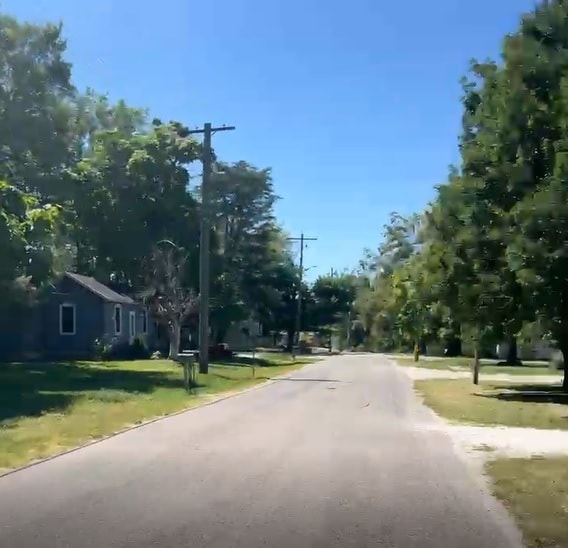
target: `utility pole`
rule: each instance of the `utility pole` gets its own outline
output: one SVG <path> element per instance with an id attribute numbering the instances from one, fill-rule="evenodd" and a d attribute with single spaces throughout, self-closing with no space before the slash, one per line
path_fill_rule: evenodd
<path id="1" fill-rule="evenodd" d="M 211 139 L 213 134 L 218 131 L 228 131 L 235 130 L 235 126 L 212 127 L 211 123 L 205 123 L 203 127 L 189 131 L 189 134 L 203 134 L 202 157 L 203 171 L 202 175 L 201 196 L 202 200 L 200 226 L 199 271 L 199 289 L 200 293 L 199 308 L 199 373 L 208 374 L 209 350 L 209 324 L 210 292 L 210 232 L 211 228 L 209 187 L 212 173 L 212 154 Z"/>
<path id="2" fill-rule="evenodd" d="M 300 237 L 295 237 L 287 238 L 288 241 L 299 241 L 300 243 L 299 279 L 299 286 L 297 294 L 297 310 L 296 314 L 295 330 L 299 345 L 300 340 L 301 320 L 301 314 L 302 310 L 301 306 L 302 298 L 303 269 L 304 247 L 306 241 L 315 241 L 318 239 L 305 237 L 303 231 Z M 295 357 L 294 348 L 294 341 L 292 341 L 292 356 Z"/>

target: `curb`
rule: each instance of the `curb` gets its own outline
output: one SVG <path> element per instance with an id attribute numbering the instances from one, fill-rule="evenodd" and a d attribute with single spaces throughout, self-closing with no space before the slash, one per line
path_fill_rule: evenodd
<path id="1" fill-rule="evenodd" d="M 87 442 L 73 448 L 67 449 L 53 455 L 33 461 L 29 463 L 13 469 L 4 472 L 0 472 L 0 479 L 39 465 L 64 456 L 103 442 L 118 436 L 163 420 L 174 417 L 236 397 L 249 392 L 263 388 L 273 383 L 278 380 L 286 377 L 289 373 L 273 377 L 265 381 L 244 389 L 222 395 L 222 393 L 217 397 L 213 396 L 211 400 L 202 402 L 190 407 L 171 413 L 153 418 L 124 428 L 113 433 Z M 307 366 L 312 364 L 302 364 L 301 367 L 290 372 L 291 373 L 301 370 Z"/>

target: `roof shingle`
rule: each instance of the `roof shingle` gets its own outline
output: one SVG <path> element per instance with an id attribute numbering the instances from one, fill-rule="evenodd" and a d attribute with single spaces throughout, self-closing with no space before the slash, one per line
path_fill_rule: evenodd
<path id="1" fill-rule="evenodd" d="M 95 294 L 104 300 L 108 302 L 122 304 L 135 304 L 135 301 L 128 296 L 119 294 L 105 285 L 99 282 L 94 278 L 70 272 L 66 272 L 65 275 L 69 278 L 88 290 Z"/>

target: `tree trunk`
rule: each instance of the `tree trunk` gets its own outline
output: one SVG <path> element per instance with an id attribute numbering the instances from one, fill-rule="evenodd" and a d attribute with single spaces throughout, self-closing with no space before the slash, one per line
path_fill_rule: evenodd
<path id="1" fill-rule="evenodd" d="M 521 365 L 521 362 L 518 357 L 518 349 L 517 340 L 515 336 L 508 336 L 508 348 L 506 362 L 507 365 Z"/>
<path id="2" fill-rule="evenodd" d="M 568 392 L 568 339 L 563 339 L 565 340 L 560 341 L 560 349 L 562 353 L 563 357 L 563 384 L 562 384 L 564 392 Z"/>
<path id="3" fill-rule="evenodd" d="M 474 354 L 473 375 L 473 384 L 478 386 L 479 382 L 479 368 L 480 364 L 479 359 L 479 352 L 477 344 L 475 345 Z"/>
<path id="4" fill-rule="evenodd" d="M 293 349 L 295 334 L 295 330 L 288 330 L 287 333 L 288 338 L 287 343 L 287 351 L 292 353 Z"/>
<path id="5" fill-rule="evenodd" d="M 170 326 L 168 330 L 169 340 L 169 353 L 168 355 L 169 359 L 174 359 L 179 352 L 181 333 L 181 327 L 180 323 L 176 321 Z"/>
<path id="6" fill-rule="evenodd" d="M 414 361 L 417 362 L 419 361 L 420 351 L 420 347 L 418 341 L 414 343 L 414 349 L 413 353 Z"/>

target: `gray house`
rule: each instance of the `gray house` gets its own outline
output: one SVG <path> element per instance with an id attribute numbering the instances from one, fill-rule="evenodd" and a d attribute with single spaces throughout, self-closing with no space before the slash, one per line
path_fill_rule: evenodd
<path id="1" fill-rule="evenodd" d="M 26 312 L 24 317 L 8 326 L 0 338 L 0 350 L 11 350 L 8 355 L 25 357 L 29 355 L 53 358 L 86 358 L 92 356 L 96 341 L 114 344 L 125 342 L 133 342 L 135 338 L 143 339 L 150 346 L 153 336 L 153 323 L 149 320 L 147 307 L 129 297 L 117 292 L 93 278 L 73 273 L 67 272 L 48 290 L 41 302 Z"/>

